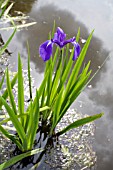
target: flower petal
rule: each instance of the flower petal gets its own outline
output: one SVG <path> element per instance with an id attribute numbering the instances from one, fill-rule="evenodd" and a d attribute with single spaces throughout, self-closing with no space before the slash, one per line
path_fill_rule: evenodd
<path id="1" fill-rule="evenodd" d="M 51 40 L 48 40 L 46 41 L 42 44 L 40 45 L 39 49 L 39 53 L 43 60 L 45 61 L 49 60 L 52 54 L 52 49 L 53 45 Z"/>
<path id="2" fill-rule="evenodd" d="M 74 37 L 72 38 L 71 38 L 67 40 L 66 39 L 63 43 L 63 47 L 64 46 L 69 43 L 73 43 L 75 41 L 75 37 Z"/>
<path id="3" fill-rule="evenodd" d="M 57 29 L 57 36 L 60 42 L 63 42 L 65 40 L 66 36 L 66 35 L 63 30 L 59 27 Z"/>
<path id="4" fill-rule="evenodd" d="M 75 41 L 71 44 L 73 44 L 75 48 L 74 51 L 73 61 L 74 60 L 76 60 L 80 53 L 81 49 L 79 44 Z"/>
<path id="5" fill-rule="evenodd" d="M 54 37 L 52 41 L 54 42 L 52 43 L 56 43 L 61 49 L 64 45 L 63 44 L 65 40 L 66 36 L 66 35 L 63 30 L 59 27 L 58 26 L 57 31 L 54 35 Z"/>

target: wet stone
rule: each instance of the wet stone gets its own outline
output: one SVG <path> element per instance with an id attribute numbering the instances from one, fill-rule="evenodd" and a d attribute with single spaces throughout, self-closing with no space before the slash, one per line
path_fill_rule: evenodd
<path id="1" fill-rule="evenodd" d="M 95 127 L 94 123 L 90 123 L 84 126 L 71 130 L 65 134 L 59 137 L 58 142 L 58 144 L 52 150 L 47 153 L 46 154 L 46 163 L 48 163 L 52 170 L 53 169 L 75 169 L 79 170 L 82 168 L 87 169 L 87 170 L 93 166 L 95 166 L 94 165 L 96 161 L 96 154 L 93 150 L 92 145 L 93 136 L 94 136 Z M 88 115 L 83 116 L 80 112 L 79 114 L 75 109 L 69 109 L 61 121 L 58 125 L 56 131 L 58 131 L 62 129 L 68 125 L 68 124 L 73 122 L 74 121 L 87 116 Z M 50 153 L 51 151 L 51 155 Z"/>

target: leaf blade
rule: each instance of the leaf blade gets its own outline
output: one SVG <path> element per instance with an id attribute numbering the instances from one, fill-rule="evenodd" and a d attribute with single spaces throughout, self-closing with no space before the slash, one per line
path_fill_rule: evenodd
<path id="1" fill-rule="evenodd" d="M 23 128 L 18 119 L 17 115 L 15 115 L 15 113 L 13 111 L 4 99 L 4 98 L 0 96 L 0 99 L 6 109 L 7 113 L 8 113 L 13 124 L 15 128 L 16 129 L 19 136 L 22 142 L 26 141 L 26 135 Z"/>
<path id="2" fill-rule="evenodd" d="M 15 28 L 13 32 L 7 41 L 4 45 L 0 50 L 0 58 L 1 56 L 6 49 L 9 44 L 14 36 L 16 32 L 16 30 Z"/>
<path id="3" fill-rule="evenodd" d="M 13 88 L 16 83 L 18 75 L 18 74 L 17 72 L 11 82 L 11 88 Z M 8 90 L 6 89 L 3 94 L 2 97 L 5 99 L 7 99 L 8 95 Z M 1 101 L 0 104 L 0 110 L 2 106 L 2 105 Z"/>
<path id="4" fill-rule="evenodd" d="M 71 124 L 56 134 L 59 135 L 57 136 L 61 135 L 74 128 L 76 128 L 83 125 L 87 123 L 89 123 L 97 119 L 98 119 L 103 116 L 103 113 L 99 113 L 101 114 L 96 114 L 92 116 L 87 117 L 76 121 Z"/>
<path id="5" fill-rule="evenodd" d="M 27 152 L 16 156 L 5 162 L 0 165 L 0 169 L 2 170 L 9 167 L 10 166 L 25 158 L 26 157 L 31 156 L 38 153 L 43 151 L 44 150 L 39 148 L 31 151 L 29 151 Z"/>
<path id="6" fill-rule="evenodd" d="M 17 115 L 16 102 L 15 104 L 14 98 L 11 87 L 11 85 L 10 81 L 8 67 L 6 71 L 6 76 L 7 88 L 10 100 L 11 105 L 13 110 L 15 114 L 16 115 Z"/>
<path id="7" fill-rule="evenodd" d="M 20 115 L 22 115 L 24 112 L 24 88 L 23 81 L 22 68 L 22 64 L 20 56 L 20 54 L 18 54 L 18 110 Z M 20 118 L 22 125 L 23 127 L 24 125 L 24 118 L 22 117 Z"/>
<path id="8" fill-rule="evenodd" d="M 4 136 L 5 136 L 13 142 L 19 147 L 19 149 L 23 150 L 23 148 L 20 142 L 18 141 L 20 140 L 14 139 L 16 138 L 12 135 L 1 126 L 1 123 L 0 126 L 0 130 Z"/>

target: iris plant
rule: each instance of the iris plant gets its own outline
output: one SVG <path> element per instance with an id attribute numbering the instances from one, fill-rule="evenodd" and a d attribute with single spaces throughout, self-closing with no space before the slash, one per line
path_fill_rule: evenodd
<path id="1" fill-rule="evenodd" d="M 91 73 L 90 66 L 90 61 L 87 63 L 84 62 L 85 56 L 89 46 L 93 33 L 92 31 L 81 51 L 80 46 L 78 43 L 80 35 L 80 31 L 79 29 L 75 42 L 75 37 L 66 40 L 66 35 L 62 29 L 58 27 L 56 33 L 52 32 L 53 39 L 47 41 L 40 45 L 39 50 L 40 55 L 44 61 L 50 60 L 46 64 L 43 80 L 36 92 L 33 100 L 32 97 L 32 92 L 30 68 L 30 56 L 29 45 L 28 48 L 28 73 L 29 89 L 30 101 L 28 105 L 27 109 L 25 109 L 24 102 L 24 78 L 22 72 L 22 64 L 20 54 L 18 56 L 18 72 L 11 82 L 8 69 L 7 67 L 6 74 L 6 80 L 7 88 L 3 95 L 0 98 L 0 108 L 4 106 L 9 116 L 9 118 L 0 121 L 0 132 L 1 132 L 14 143 L 15 143 L 22 152 L 28 152 L 15 157 L 8 161 L 1 164 L 0 167 L 1 170 L 5 169 L 9 166 L 30 155 L 32 155 L 42 151 L 39 147 L 39 149 L 32 150 L 34 146 L 34 142 L 36 138 L 37 131 L 41 133 L 38 141 L 42 139 L 42 135 L 47 139 L 51 139 L 55 136 L 59 136 L 74 128 L 78 127 L 91 122 L 101 117 L 104 113 L 97 114 L 80 119 L 71 123 L 57 132 L 56 131 L 56 127 L 72 104 L 92 79 L 90 77 Z M 18 105 L 17 107 L 16 102 L 14 99 L 14 95 L 12 89 L 18 78 Z M 10 120 L 16 131 L 16 135 L 3 127 Z M 54 57 L 49 60 L 52 54 L 53 46 L 55 43 L 61 49 L 57 48 L 54 54 Z M 69 43 L 73 44 L 74 47 L 71 53 L 69 53 L 69 45 L 66 46 L 66 49 L 62 48 Z M 0 83 L 0 90 L 2 88 L 4 77 Z M 73 61 L 78 57 L 77 61 L 74 64 Z M 7 104 L 7 97 L 9 98 L 9 102 Z M 65 52 L 60 53 L 60 49 Z"/>
<path id="2" fill-rule="evenodd" d="M 52 54 L 53 46 L 55 44 L 61 48 L 62 49 L 66 44 L 71 43 L 73 44 L 74 48 L 74 54 L 72 59 L 75 60 L 76 60 L 80 53 L 80 49 L 81 51 L 80 47 L 79 42 L 78 44 L 75 40 L 75 37 L 71 38 L 66 40 L 66 35 L 64 31 L 59 27 L 58 26 L 57 31 L 54 35 L 54 38 L 50 40 L 45 41 L 44 43 L 40 45 L 39 49 L 39 53 L 43 60 L 45 61 L 49 60 Z"/>

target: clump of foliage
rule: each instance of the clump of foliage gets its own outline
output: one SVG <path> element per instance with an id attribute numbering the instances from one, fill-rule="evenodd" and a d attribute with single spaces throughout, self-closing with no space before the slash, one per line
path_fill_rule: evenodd
<path id="1" fill-rule="evenodd" d="M 50 39 L 40 45 L 39 50 L 40 55 L 46 63 L 43 80 L 39 87 L 36 91 L 36 95 L 32 99 L 32 94 L 30 70 L 30 53 L 28 47 L 28 69 L 29 91 L 30 101 L 27 109 L 25 109 L 24 102 L 24 87 L 22 69 L 22 64 L 20 54 L 18 56 L 18 70 L 17 74 L 12 82 L 10 80 L 9 72 L 7 67 L 6 74 L 6 79 L 7 87 L 5 95 L 0 96 L 0 106 L 4 105 L 5 108 L 10 118 L 0 121 L 0 131 L 8 138 L 15 143 L 22 152 L 26 152 L 33 149 L 35 139 L 37 131 L 39 128 L 39 122 L 40 124 L 40 129 L 44 127 L 48 133 L 48 137 L 58 136 L 63 134 L 73 128 L 76 128 L 92 121 L 99 118 L 103 115 L 102 113 L 87 117 L 76 121 L 72 123 L 60 131 L 56 133 L 55 130 L 57 125 L 65 114 L 71 105 L 76 99 L 86 86 L 89 80 L 91 72 L 90 68 L 90 61 L 83 66 L 84 59 L 92 37 L 93 31 L 89 36 L 84 46 L 81 51 L 79 43 L 80 31 L 79 29 L 77 36 L 70 39 L 66 40 L 66 35 L 62 29 L 58 27 L 56 34 L 54 28 Z M 9 121 L 11 121 L 16 130 L 16 136 L 13 132 L 12 134 L 1 125 Z M 11 84 L 15 84 L 16 78 L 18 81 L 18 106 L 17 106 L 12 89 L 13 85 Z M 5 168 L 11 165 L 10 161 L 7 163 L 3 163 L 0 167 Z M 58 46 L 53 54 L 53 45 L 55 44 Z M 14 159 L 14 163 L 21 159 L 20 158 L 16 157 Z M 70 43 L 74 46 L 70 54 Z M 8 104 L 6 100 L 7 96 L 10 99 Z M 1 87 L 3 83 L 3 79 L 1 85 Z M 30 155 L 31 151 L 28 155 Z M 36 152 L 32 153 L 35 154 Z"/>

